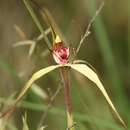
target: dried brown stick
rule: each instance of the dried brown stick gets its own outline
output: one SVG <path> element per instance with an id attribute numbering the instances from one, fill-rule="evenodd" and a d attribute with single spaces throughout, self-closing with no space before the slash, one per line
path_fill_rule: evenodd
<path id="1" fill-rule="evenodd" d="M 81 47 L 81 46 L 86 38 L 87 38 L 90 33 L 90 29 L 97 16 L 98 16 L 104 6 L 104 2 L 103 1 L 97 10 L 95 14 L 90 21 L 88 25 L 84 34 L 83 33 L 83 37 L 82 35 L 80 41 L 76 50 L 76 52 L 73 59 L 76 57 Z"/>

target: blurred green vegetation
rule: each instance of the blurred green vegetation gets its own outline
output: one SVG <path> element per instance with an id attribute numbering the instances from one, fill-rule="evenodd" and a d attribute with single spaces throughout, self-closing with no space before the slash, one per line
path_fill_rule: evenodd
<path id="1" fill-rule="evenodd" d="M 91 34 L 82 46 L 77 58 L 78 59 L 86 60 L 95 67 L 106 89 L 117 109 L 130 128 L 130 104 L 129 100 L 130 96 L 130 79 L 129 81 L 130 73 L 130 26 L 129 22 L 130 18 L 129 0 L 108 0 L 110 1 L 105 0 L 105 5 L 99 16 L 96 19 L 91 29 Z M 1 112 L 8 108 L 8 105 L 13 103 L 14 95 L 20 91 L 22 87 L 32 74 L 41 68 L 54 64 L 55 64 L 52 57 L 48 52 L 43 40 L 37 43 L 36 47 L 32 56 L 28 57 L 29 46 L 13 47 L 13 44 L 23 40 L 14 28 L 16 24 L 26 35 L 27 39 L 33 39 L 40 35 L 40 33 L 24 5 L 22 1 L 13 0 L 11 1 L 1 1 L 0 6 L 0 79 L 0 106 Z M 92 130 L 123 130 L 122 126 L 116 120 L 110 110 L 104 98 L 97 89 L 94 89 L 93 84 L 77 73 L 72 72 L 71 77 L 72 93 L 74 117 L 77 124 L 76 129 L 85 130 L 91 129 Z M 64 35 L 68 42 L 68 46 L 75 48 L 78 45 L 80 38 L 92 17 L 101 3 L 101 0 L 85 0 L 81 1 L 75 0 L 37 0 L 37 3 L 41 6 L 47 7 L 50 11 L 61 31 Z M 27 120 L 30 130 L 35 130 L 40 123 L 42 114 L 46 113 L 47 105 L 59 85 L 60 80 L 59 71 L 55 71 L 35 82 L 43 90 L 39 90 L 47 95 L 47 99 L 41 98 L 35 91 L 31 90 L 26 94 L 26 98 L 20 102 L 17 110 L 12 117 L 8 126 L 10 130 L 17 130 L 22 129 L 22 116 L 27 114 Z M 42 126 L 48 126 L 44 129 L 50 130 L 49 129 L 55 130 L 66 129 L 66 120 L 63 88 L 57 96 L 52 104 L 51 109 L 47 112 L 47 116 L 42 122 Z M 36 13 L 44 29 L 46 29 L 45 23 L 41 17 L 36 7 L 32 6 Z"/>

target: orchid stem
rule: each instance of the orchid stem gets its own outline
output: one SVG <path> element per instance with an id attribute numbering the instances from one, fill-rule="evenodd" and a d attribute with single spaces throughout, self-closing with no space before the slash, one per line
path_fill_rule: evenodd
<path id="1" fill-rule="evenodd" d="M 64 89 L 65 103 L 66 107 L 67 119 L 67 130 L 74 130 L 74 125 L 72 111 L 72 107 L 71 94 L 70 79 L 69 74 L 70 68 L 68 67 L 62 67 L 61 70 L 61 75 L 64 85 Z"/>

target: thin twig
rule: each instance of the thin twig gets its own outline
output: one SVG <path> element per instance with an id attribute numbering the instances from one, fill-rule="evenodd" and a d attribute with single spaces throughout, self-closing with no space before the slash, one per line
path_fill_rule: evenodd
<path id="1" fill-rule="evenodd" d="M 40 128 L 42 125 L 48 113 L 48 112 L 52 106 L 52 104 L 54 101 L 56 97 L 59 93 L 62 87 L 61 84 L 61 82 L 60 82 L 56 91 L 53 96 L 52 96 L 48 105 L 47 106 L 46 110 L 42 116 L 39 123 L 37 128 Z"/>
<path id="2" fill-rule="evenodd" d="M 90 21 L 83 36 L 82 36 L 78 46 L 76 50 L 76 52 L 73 59 L 76 57 L 80 49 L 80 48 L 84 41 L 88 36 L 91 32 L 90 33 L 90 29 L 93 23 L 98 15 L 101 11 L 104 5 L 104 2 L 102 2 L 100 6 L 97 10 L 95 14 Z"/>
<path id="3" fill-rule="evenodd" d="M 35 40 L 27 40 L 26 41 L 27 37 L 26 35 L 26 39 L 25 39 L 14 44 L 13 43 L 13 47 L 23 46 L 26 45 L 30 45 L 29 53 L 29 57 L 32 55 L 36 47 L 36 43 L 37 43 L 45 37 L 43 36 L 45 35 L 41 34 L 36 38 L 33 39 Z M 51 31 L 51 29 L 49 28 L 45 30 L 45 34 L 48 35 Z M 19 29 L 20 31 L 20 28 Z M 20 34 L 20 36 L 21 36 L 21 35 Z"/>
<path id="4" fill-rule="evenodd" d="M 15 23 L 14 28 L 19 35 L 23 40 L 27 39 L 27 36 L 25 32 L 16 24 Z"/>

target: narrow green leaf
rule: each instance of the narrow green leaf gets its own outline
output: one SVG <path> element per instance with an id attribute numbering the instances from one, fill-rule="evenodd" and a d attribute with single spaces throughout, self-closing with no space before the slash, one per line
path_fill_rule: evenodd
<path id="1" fill-rule="evenodd" d="M 34 83 L 31 88 L 34 93 L 38 96 L 44 100 L 46 100 L 48 97 L 47 93 L 42 89 L 41 88 L 41 87 Z"/>
<path id="2" fill-rule="evenodd" d="M 7 63 L 7 59 L 5 59 L 5 58 L 0 56 L 0 69 L 2 69 L 8 73 L 12 78 L 14 82 L 18 85 L 20 85 L 22 82 L 17 73 L 17 72 L 12 65 L 8 62 Z"/>
<path id="3" fill-rule="evenodd" d="M 23 0 L 24 3 L 29 12 L 32 17 L 32 18 L 39 30 L 43 36 L 46 43 L 49 48 L 51 47 L 51 44 L 47 36 L 46 35 L 44 30 L 36 15 L 34 12 L 34 11 L 29 2 L 31 1 L 27 0 Z"/>
<path id="4" fill-rule="evenodd" d="M 75 119 L 80 121 L 82 122 L 89 123 L 93 123 L 93 119 L 92 121 L 93 118 L 96 124 L 97 125 L 102 126 L 105 130 L 105 128 L 109 128 L 111 130 L 121 130 L 123 129 L 116 124 L 113 124 L 113 122 L 106 120 L 103 119 L 95 116 L 90 115 L 84 116 L 86 115 L 76 112 L 72 113 L 74 114 Z M 17 103 L 17 107 L 23 108 L 31 110 L 38 112 L 45 112 L 47 108 L 48 107 L 44 104 L 34 103 L 26 101 L 22 101 L 22 103 L 18 104 Z M 66 113 L 65 113 L 64 109 L 59 108 L 55 107 L 53 107 L 47 112 L 53 115 L 54 117 L 57 116 L 66 117 Z M 5 102 L 7 101 L 6 100 L 5 98 L 1 98 L 0 96 L 0 103 L 3 103 L 4 101 L 5 105 L 12 105 L 14 102 L 14 100 L 11 100 L 9 104 Z"/>
<path id="5" fill-rule="evenodd" d="M 123 125 L 126 129 L 127 128 L 125 122 L 124 122 L 114 106 L 105 89 L 103 85 L 98 77 L 98 76 L 91 68 L 84 64 L 73 64 L 69 65 L 72 66 L 70 67 L 77 71 L 84 75 L 86 77 L 90 80 L 95 83 L 102 93 L 110 106 L 116 115 L 119 120 Z"/>
<path id="6" fill-rule="evenodd" d="M 39 79 L 41 77 L 50 72 L 59 67 L 62 67 L 64 65 L 54 65 L 47 67 L 40 70 L 33 74 L 32 76 L 25 85 L 20 93 L 16 99 L 16 100 L 13 106 L 8 110 L 0 116 L 1 117 L 6 117 L 6 118 L 10 117 L 10 116 L 15 109 L 16 106 L 19 101 L 25 94 L 35 81 Z"/>
<path id="7" fill-rule="evenodd" d="M 23 129 L 21 130 L 29 130 L 29 128 L 27 122 L 27 116 L 26 113 L 24 118 L 23 116 Z"/>
<path id="8" fill-rule="evenodd" d="M 40 70 L 33 74 L 31 78 L 26 84 L 20 93 L 16 100 L 16 103 L 21 99 L 30 87 L 31 87 L 35 80 L 36 81 L 37 80 L 41 77 L 48 73 L 61 66 L 62 65 L 53 65 L 48 67 L 47 67 Z"/>

